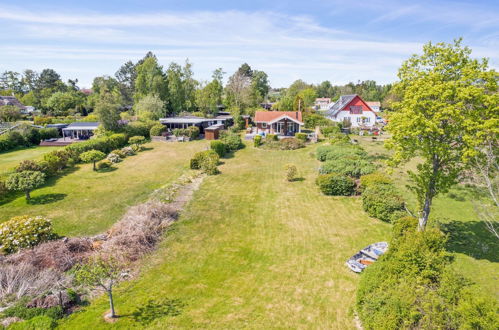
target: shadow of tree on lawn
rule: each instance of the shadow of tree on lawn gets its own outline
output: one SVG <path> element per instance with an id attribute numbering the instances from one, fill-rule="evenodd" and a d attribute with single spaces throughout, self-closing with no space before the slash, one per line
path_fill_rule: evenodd
<path id="1" fill-rule="evenodd" d="M 181 300 L 177 299 L 164 299 L 160 301 L 156 301 L 150 300 L 143 306 L 139 308 L 134 312 L 132 313 L 132 317 L 135 321 L 144 325 L 150 324 L 152 322 L 156 319 L 161 318 L 167 316 L 176 316 L 181 315 L 182 309 L 185 305 Z"/>
<path id="2" fill-rule="evenodd" d="M 29 204 L 34 205 L 40 205 L 47 204 L 59 201 L 64 199 L 67 195 L 68 194 L 45 194 L 39 196 L 33 197 L 30 199 Z"/>
<path id="3" fill-rule="evenodd" d="M 449 237 L 447 248 L 450 252 L 455 252 L 462 253 L 477 259 L 485 259 L 494 262 L 499 262 L 499 241 L 493 234 L 488 231 L 484 222 L 482 221 L 470 221 L 466 222 L 460 221 L 453 221 L 440 224 L 441 228 Z"/>

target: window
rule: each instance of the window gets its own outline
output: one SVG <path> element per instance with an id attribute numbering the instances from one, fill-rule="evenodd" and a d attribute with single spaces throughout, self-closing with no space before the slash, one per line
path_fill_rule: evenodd
<path id="1" fill-rule="evenodd" d="M 370 122 L 370 118 L 369 117 L 365 117 L 367 118 L 363 118 L 366 120 L 363 122 L 369 123 Z"/>
<path id="2" fill-rule="evenodd" d="M 362 106 L 350 106 L 350 113 L 353 114 L 362 114 Z"/>
<path id="3" fill-rule="evenodd" d="M 361 117 L 357 117 L 356 121 L 358 122 L 356 123 L 360 123 L 362 120 L 362 118 Z"/>

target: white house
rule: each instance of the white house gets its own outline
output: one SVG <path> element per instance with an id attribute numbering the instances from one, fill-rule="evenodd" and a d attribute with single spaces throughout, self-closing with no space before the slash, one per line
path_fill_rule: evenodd
<path id="1" fill-rule="evenodd" d="M 375 125 L 376 121 L 376 114 L 373 110 L 360 96 L 354 94 L 352 95 L 344 95 L 339 98 L 337 102 L 333 103 L 325 113 L 326 117 L 336 122 L 350 121 L 352 127 L 371 127 Z"/>
<path id="2" fill-rule="evenodd" d="M 317 110 L 327 110 L 330 103 L 331 103 L 331 99 L 329 98 L 316 98 L 315 102 L 315 106 Z"/>
<path id="3" fill-rule="evenodd" d="M 376 113 L 377 113 L 381 111 L 381 103 L 378 101 L 366 101 L 367 105 Z"/>

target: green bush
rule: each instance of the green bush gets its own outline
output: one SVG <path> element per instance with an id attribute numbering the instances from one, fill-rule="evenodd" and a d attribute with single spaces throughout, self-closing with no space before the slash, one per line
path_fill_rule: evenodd
<path id="1" fill-rule="evenodd" d="M 26 128 L 23 135 L 28 145 L 38 145 L 40 142 L 41 141 L 39 129 L 38 129 L 30 127 L 28 128 Z"/>
<path id="2" fill-rule="evenodd" d="M 399 218 L 404 214 L 404 201 L 393 185 L 387 184 L 378 184 L 369 186 L 362 192 L 362 201 L 363 209 L 367 212 L 369 216 L 377 218 L 383 221 L 389 222 Z"/>
<path id="3" fill-rule="evenodd" d="M 167 131 L 166 130 L 166 127 L 162 124 L 157 124 L 153 126 L 152 126 L 150 130 L 150 136 L 161 136 L 163 132 Z"/>
<path id="4" fill-rule="evenodd" d="M 57 322 L 52 318 L 48 316 L 44 315 L 40 315 L 32 318 L 26 321 L 18 322 L 11 324 L 7 329 L 14 330 L 44 330 L 55 329 L 57 326 Z"/>
<path id="5" fill-rule="evenodd" d="M 199 169 L 208 174 L 211 175 L 217 174 L 218 172 L 217 166 L 219 162 L 219 155 L 213 150 L 207 150 L 205 151 L 197 152 L 191 160 L 190 163 L 190 169 Z"/>
<path id="6" fill-rule="evenodd" d="M 30 171 L 38 171 L 42 172 L 43 169 L 42 168 L 38 163 L 32 160 L 24 160 L 20 162 L 18 166 L 16 166 L 15 171 L 19 173 L 19 172 Z"/>
<path id="7" fill-rule="evenodd" d="M 262 136 L 260 135 L 255 135 L 253 141 L 254 139 L 254 147 L 259 147 L 262 143 Z"/>
<path id="8" fill-rule="evenodd" d="M 119 155 L 114 153 L 111 153 L 107 155 L 106 160 L 108 160 L 112 163 L 118 163 L 122 161 L 122 159 Z"/>
<path id="9" fill-rule="evenodd" d="M 127 147 L 123 147 L 121 150 L 121 153 L 125 155 L 126 157 L 128 156 L 132 156 L 136 154 L 136 153 L 133 149 L 132 147 L 128 146 Z"/>
<path id="10" fill-rule="evenodd" d="M 350 178 L 344 175 L 336 174 L 333 173 L 329 174 L 319 175 L 317 179 L 316 178 L 316 183 L 319 187 L 322 193 L 326 195 L 341 196 L 348 196 L 353 194 L 355 189 L 355 182 Z"/>
<path id="11" fill-rule="evenodd" d="M 235 133 L 227 133 L 220 139 L 226 146 L 228 151 L 235 151 L 243 148 L 245 146 L 244 145 L 241 138 L 239 134 Z"/>
<path id="12" fill-rule="evenodd" d="M 100 161 L 96 164 L 97 170 L 100 170 L 110 168 L 112 167 L 113 163 L 112 161 L 108 159 L 105 159 Z"/>
<path id="13" fill-rule="evenodd" d="M 436 228 L 428 228 L 423 232 L 416 231 L 415 219 L 404 218 L 394 229 L 394 234 L 388 252 L 363 272 L 357 292 L 356 309 L 364 329 L 497 329 L 499 325 L 498 302 L 482 292 L 470 281 L 457 274 L 451 265 L 452 259 L 446 251 L 446 237 Z"/>
<path id="14" fill-rule="evenodd" d="M 326 126 L 320 127 L 320 131 L 323 136 L 328 137 L 334 136 L 342 133 L 339 127 L 334 125 L 333 125 L 331 126 Z"/>
<path id="15" fill-rule="evenodd" d="M 173 132 L 173 135 L 177 137 L 182 136 L 187 136 L 188 134 L 187 130 L 186 129 L 182 129 L 176 128 L 177 129 L 173 129 L 172 134 Z"/>
<path id="16" fill-rule="evenodd" d="M 11 143 L 17 147 L 27 146 L 28 145 L 23 135 L 18 131 L 11 131 L 8 133 L 6 133 L 9 138 L 10 142 L 11 141 L 13 142 Z"/>
<path id="17" fill-rule="evenodd" d="M 157 122 L 146 123 L 141 121 L 135 121 L 130 123 L 124 127 L 124 131 L 127 137 L 138 136 L 144 136 L 145 138 L 149 138 L 150 136 L 150 131 L 151 127 L 157 124 Z"/>
<path id="18" fill-rule="evenodd" d="M 313 129 L 317 126 L 332 126 L 336 124 L 331 120 L 327 118 L 322 115 L 316 113 L 312 113 L 304 112 L 303 115 L 303 119 L 305 126 L 305 128 L 309 128 Z"/>
<path id="19" fill-rule="evenodd" d="M 303 142 L 307 142 L 307 134 L 303 133 L 295 133 L 295 138 Z"/>
<path id="20" fill-rule="evenodd" d="M 191 141 L 192 140 L 196 139 L 199 137 L 200 133 L 200 129 L 196 126 L 189 126 L 186 130 L 187 135 Z"/>
<path id="21" fill-rule="evenodd" d="M 140 145 L 145 143 L 146 142 L 146 138 L 143 136 L 134 136 L 129 138 L 128 143 L 134 145 Z"/>
<path id="22" fill-rule="evenodd" d="M 213 140 L 215 141 L 211 141 L 210 146 L 211 150 L 213 150 L 217 153 L 219 157 L 224 157 L 227 151 L 227 147 L 223 142 L 218 140 Z"/>
<path id="23" fill-rule="evenodd" d="M 46 241 L 53 239 L 57 237 L 53 231 L 51 221 L 41 216 L 16 216 L 5 222 L 0 224 L 0 245 L 2 250 L 6 253 L 12 253 L 17 251 L 22 248 L 27 248 L 32 247 Z"/>
<path id="24" fill-rule="evenodd" d="M 116 150 L 112 150 L 110 154 L 114 154 L 119 156 L 119 157 L 123 159 L 126 158 L 127 155 L 120 149 L 114 149 Z"/>
<path id="25" fill-rule="evenodd" d="M 387 184 L 392 184 L 392 180 L 384 174 L 379 172 L 375 172 L 373 173 L 364 175 L 360 177 L 360 187 L 361 191 L 365 190 L 368 186 Z"/>
<path id="26" fill-rule="evenodd" d="M 336 173 L 353 177 L 358 178 L 363 175 L 370 174 L 376 170 L 377 166 L 370 161 L 365 159 L 355 158 L 352 159 L 348 158 L 344 158 L 342 159 L 326 161 L 320 168 L 320 173 L 323 174 Z"/>
<path id="27" fill-rule="evenodd" d="M 266 136 L 266 140 L 269 141 L 278 141 L 278 136 L 274 134 L 267 134 Z"/>
<path id="28" fill-rule="evenodd" d="M 42 140 L 44 140 L 54 138 L 58 138 L 59 136 L 59 132 L 57 128 L 43 128 L 39 130 L 40 138 Z"/>
<path id="29" fill-rule="evenodd" d="M 293 164 L 286 164 L 284 168 L 286 172 L 286 180 L 289 182 L 295 181 L 297 177 L 297 172 L 298 174 L 297 167 Z"/>
<path id="30" fill-rule="evenodd" d="M 305 143 L 300 140 L 293 138 L 286 138 L 276 141 L 266 141 L 264 145 L 262 146 L 266 149 L 277 150 L 293 150 L 305 147 Z"/>

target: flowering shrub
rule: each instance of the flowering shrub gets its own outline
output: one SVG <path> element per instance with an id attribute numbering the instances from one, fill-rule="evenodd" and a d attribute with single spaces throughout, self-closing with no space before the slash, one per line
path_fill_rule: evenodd
<path id="1" fill-rule="evenodd" d="M 127 147 L 123 147 L 121 150 L 122 153 L 126 156 L 132 156 L 136 154 L 136 152 L 131 148 L 133 147 L 128 146 Z"/>
<path id="2" fill-rule="evenodd" d="M 106 168 L 111 168 L 113 163 L 110 160 L 106 159 L 105 159 L 100 161 L 96 164 L 97 170 L 108 169 Z"/>
<path id="3" fill-rule="evenodd" d="M 113 163 L 118 163 L 122 161 L 122 159 L 119 155 L 114 153 L 110 153 L 107 157 L 106 159 Z"/>
<path id="4" fill-rule="evenodd" d="M 19 216 L 11 218 L 9 221 L 0 224 L 0 248 L 5 253 L 13 253 L 22 248 L 26 248 L 35 246 L 43 242 L 56 238 L 57 236 L 53 231 L 51 221 L 41 216 Z"/>

